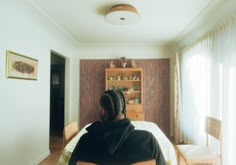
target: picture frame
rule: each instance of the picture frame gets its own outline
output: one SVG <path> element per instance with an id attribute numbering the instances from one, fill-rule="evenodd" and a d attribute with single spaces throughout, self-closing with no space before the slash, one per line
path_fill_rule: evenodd
<path id="1" fill-rule="evenodd" d="M 33 80 L 37 80 L 38 68 L 38 60 L 35 59 L 12 51 L 7 50 L 6 55 L 6 77 L 9 78 L 26 79 Z"/>

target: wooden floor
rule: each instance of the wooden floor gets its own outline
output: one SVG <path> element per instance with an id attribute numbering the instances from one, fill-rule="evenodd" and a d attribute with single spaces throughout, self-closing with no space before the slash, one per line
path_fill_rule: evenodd
<path id="1" fill-rule="evenodd" d="M 41 162 L 40 161 L 39 165 L 57 165 L 58 160 L 61 154 L 63 147 L 63 140 L 62 136 L 58 135 L 52 135 L 50 138 L 50 150 L 51 154 Z"/>

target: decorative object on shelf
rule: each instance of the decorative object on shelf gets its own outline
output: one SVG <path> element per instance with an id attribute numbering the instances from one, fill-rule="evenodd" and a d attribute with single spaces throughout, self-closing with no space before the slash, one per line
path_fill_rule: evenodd
<path id="1" fill-rule="evenodd" d="M 128 100 L 128 104 L 139 104 L 140 102 L 140 98 L 136 97 L 137 98 L 131 99 Z"/>
<path id="2" fill-rule="evenodd" d="M 141 79 L 137 76 L 136 75 L 132 76 L 129 76 L 128 80 L 139 80 Z"/>
<path id="3" fill-rule="evenodd" d="M 116 78 L 111 76 L 110 75 L 109 80 L 116 80 Z"/>
<path id="4" fill-rule="evenodd" d="M 109 88 L 109 90 L 114 90 L 115 88 L 115 86 L 114 85 L 110 85 Z"/>
<path id="5" fill-rule="evenodd" d="M 121 80 L 121 76 L 119 74 L 117 77 L 117 80 Z"/>
<path id="6" fill-rule="evenodd" d="M 131 67 L 133 68 L 137 68 L 137 66 L 134 60 L 131 60 Z"/>
<path id="7" fill-rule="evenodd" d="M 10 78 L 27 79 L 36 80 L 37 78 L 38 64 L 38 60 L 22 55 L 21 54 L 10 51 L 7 51 L 6 54 L 7 57 L 5 58 L 7 59 L 6 66 L 6 77 Z"/>
<path id="8" fill-rule="evenodd" d="M 110 63 L 110 68 L 115 68 L 115 64 L 113 63 L 113 59 Z"/>
<path id="9" fill-rule="evenodd" d="M 128 80 L 129 79 L 128 76 L 124 76 L 123 75 L 122 80 Z"/>
<path id="10" fill-rule="evenodd" d="M 137 96 L 134 100 L 135 104 L 139 104 L 140 102 L 140 100 Z"/>
<path id="11" fill-rule="evenodd" d="M 136 86 L 133 86 L 129 88 L 128 89 L 126 93 L 129 95 L 133 93 L 137 88 Z"/>
<path id="12" fill-rule="evenodd" d="M 127 63 L 126 61 L 126 57 L 121 57 L 120 59 L 121 65 L 124 69 L 125 68 Z"/>
<path id="13" fill-rule="evenodd" d="M 134 76 L 133 75 L 132 80 L 136 80 L 136 77 L 138 76 Z"/>
<path id="14" fill-rule="evenodd" d="M 118 88 L 118 90 L 123 91 L 124 91 L 125 87 L 122 85 L 121 84 Z"/>
<path id="15" fill-rule="evenodd" d="M 129 99 L 128 102 L 128 104 L 134 104 L 135 102 L 135 100 L 133 99 Z"/>
<path id="16" fill-rule="evenodd" d="M 130 5 L 126 4 L 117 4 L 119 5 L 112 6 L 109 10 L 107 14 L 105 16 L 105 20 L 110 23 L 116 25 L 123 25 L 134 24 L 138 22 L 141 18 L 141 17 L 137 11 L 136 8 Z"/>

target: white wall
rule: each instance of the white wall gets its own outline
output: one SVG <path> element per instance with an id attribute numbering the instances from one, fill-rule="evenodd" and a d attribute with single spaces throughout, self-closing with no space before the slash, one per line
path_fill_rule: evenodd
<path id="1" fill-rule="evenodd" d="M 67 99 L 66 103 L 66 111 L 78 110 L 78 99 L 74 91 L 76 91 L 78 82 L 76 77 L 78 74 L 77 63 L 73 57 L 77 55 L 78 49 L 77 45 L 48 19 L 41 13 L 35 9 L 31 2 L 24 0 L 1 0 L 0 5 L 0 92 L 0 128 L 1 132 L 0 139 L 0 164 L 9 165 L 29 165 L 36 164 L 42 159 L 49 154 L 49 131 L 50 85 L 50 51 L 54 50 L 66 57 L 67 89 L 66 95 Z M 38 80 L 25 80 L 5 78 L 6 49 L 38 59 Z M 71 120 L 69 115 L 66 120 Z"/>
<path id="2" fill-rule="evenodd" d="M 170 60 L 170 112 L 171 130 L 171 135 L 173 135 L 173 124 L 174 118 L 173 120 L 174 102 L 174 86 L 173 79 L 174 73 L 173 69 L 174 69 L 176 45 L 172 44 L 168 45 L 164 44 L 132 44 L 128 43 L 118 44 L 100 43 L 102 44 L 80 44 L 79 53 L 79 58 L 82 59 L 118 59 L 123 56 L 124 56 L 129 59 L 144 59 L 165 58 L 169 58 Z"/>

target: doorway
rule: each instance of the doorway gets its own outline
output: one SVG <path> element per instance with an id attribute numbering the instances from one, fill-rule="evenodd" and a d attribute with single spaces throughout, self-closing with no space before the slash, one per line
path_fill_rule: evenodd
<path id="1" fill-rule="evenodd" d="M 63 134 L 64 122 L 64 111 L 65 81 L 65 58 L 59 54 L 53 51 L 51 51 L 51 60 L 50 89 L 50 151 L 52 152 L 54 151 L 62 145 Z"/>

